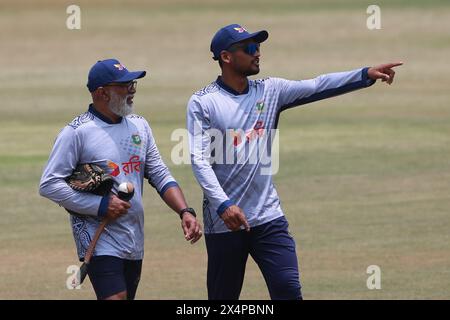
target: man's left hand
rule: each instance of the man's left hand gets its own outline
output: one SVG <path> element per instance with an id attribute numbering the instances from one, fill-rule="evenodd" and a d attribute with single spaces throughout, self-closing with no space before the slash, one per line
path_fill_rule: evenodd
<path id="1" fill-rule="evenodd" d="M 181 223 L 184 234 L 187 241 L 191 241 L 191 244 L 193 244 L 199 240 L 202 236 L 202 229 L 200 224 L 194 216 L 188 213 L 184 213 L 182 217 L 182 221 Z"/>
<path id="2" fill-rule="evenodd" d="M 387 82 L 389 85 L 393 82 L 395 74 L 394 67 L 400 66 L 404 63 L 402 62 L 396 62 L 392 63 L 382 64 L 368 69 L 368 77 L 373 80 L 382 79 L 383 82 Z"/>

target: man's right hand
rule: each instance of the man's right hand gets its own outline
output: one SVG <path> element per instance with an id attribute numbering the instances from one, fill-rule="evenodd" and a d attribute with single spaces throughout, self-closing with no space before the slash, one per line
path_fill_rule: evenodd
<path id="1" fill-rule="evenodd" d="M 242 225 L 245 227 L 246 231 L 250 231 L 250 227 L 246 219 L 244 212 L 237 206 L 236 205 L 232 205 L 225 210 L 221 216 L 225 224 L 230 230 L 234 231 L 238 231 Z"/>
<path id="2" fill-rule="evenodd" d="M 106 212 L 105 218 L 109 220 L 114 220 L 126 214 L 127 214 L 127 210 L 131 207 L 130 203 L 126 201 L 124 201 L 119 198 L 114 194 L 112 194 L 110 198 L 107 213 Z"/>

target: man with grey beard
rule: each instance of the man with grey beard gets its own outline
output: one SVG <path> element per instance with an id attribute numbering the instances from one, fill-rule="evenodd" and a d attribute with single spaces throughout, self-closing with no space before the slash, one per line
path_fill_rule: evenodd
<path id="1" fill-rule="evenodd" d="M 102 220 L 107 219 L 108 223 L 97 244 L 88 268 L 88 274 L 98 299 L 134 299 L 140 277 L 144 248 L 144 214 L 142 201 L 143 181 L 144 177 L 156 189 L 165 203 L 179 215 L 183 232 L 186 240 L 195 243 L 203 234 L 194 210 L 188 206 L 181 190 L 161 158 L 149 125 L 143 117 L 133 114 L 133 99 L 136 92 L 137 80 L 145 76 L 145 71 L 130 72 L 117 59 L 107 59 L 96 63 L 90 70 L 87 85 L 93 100 L 87 112 L 77 117 L 62 130 L 56 140 L 40 181 L 40 194 L 48 198 L 73 213 L 70 219 L 79 259 L 83 261 L 89 244 Z M 103 197 L 94 194 L 78 192 L 69 187 L 65 180 L 79 164 L 94 163 L 114 178 L 113 192 Z M 131 182 L 135 187 L 136 192 L 130 201 L 123 201 L 116 196 L 118 185 L 124 182 Z"/>

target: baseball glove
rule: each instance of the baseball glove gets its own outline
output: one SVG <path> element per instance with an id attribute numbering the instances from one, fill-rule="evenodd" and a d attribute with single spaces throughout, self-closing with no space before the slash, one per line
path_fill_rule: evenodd
<path id="1" fill-rule="evenodd" d="M 75 190 L 85 192 L 89 192 L 98 195 L 103 196 L 107 194 L 111 191 L 114 181 L 112 177 L 104 172 L 100 167 L 94 164 L 79 164 L 70 176 L 66 180 L 69 186 Z"/>

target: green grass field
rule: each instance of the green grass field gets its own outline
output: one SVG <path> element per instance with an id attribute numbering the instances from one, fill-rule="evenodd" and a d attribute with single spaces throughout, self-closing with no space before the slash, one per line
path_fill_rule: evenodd
<path id="1" fill-rule="evenodd" d="M 177 142 L 169 141 L 172 130 L 184 127 L 186 103 L 192 93 L 215 79 L 219 71 L 209 52 L 210 38 L 219 27 L 234 22 L 241 23 L 252 31 L 264 28 L 270 32 L 269 40 L 262 45 L 261 77 L 274 76 L 290 79 L 310 78 L 322 73 L 340 71 L 397 60 L 406 62 L 398 70 L 394 85 L 377 84 L 366 90 L 286 111 L 280 118 L 280 170 L 274 178 L 291 231 L 297 243 L 304 297 L 308 299 L 450 299 L 450 265 L 450 83 L 448 58 L 450 54 L 450 6 L 448 1 L 377 1 L 381 8 L 382 29 L 370 31 L 366 27 L 368 1 L 347 0 L 343 1 L 206 1 L 76 1 L 81 8 L 81 30 L 68 30 L 65 25 L 69 1 L 38 1 L 5 0 L 0 4 L 1 56 L 0 89 L 0 179 L 0 299 L 95 299 L 89 280 L 80 290 L 66 290 L 66 267 L 78 263 L 67 215 L 63 209 L 38 195 L 39 180 L 55 138 L 61 128 L 86 109 L 90 98 L 85 86 L 89 67 L 99 59 L 117 57 L 131 70 L 148 69 L 148 76 L 139 82 L 135 103 L 136 111 L 149 120 L 164 158 L 184 190 L 191 205 L 200 211 L 202 195 L 189 166 L 174 166 L 170 160 L 170 151 Z M 149 186 L 145 191 L 146 229 L 146 249 L 141 283 L 137 295 L 137 299 L 206 299 L 206 253 L 204 241 L 192 246 L 184 241 L 179 220 Z M 268 293 L 257 266 L 250 258 L 241 299 L 269 299 Z M 370 264 L 381 267 L 381 290 L 368 290 L 366 269 Z"/>

